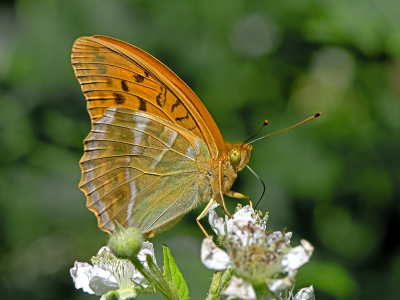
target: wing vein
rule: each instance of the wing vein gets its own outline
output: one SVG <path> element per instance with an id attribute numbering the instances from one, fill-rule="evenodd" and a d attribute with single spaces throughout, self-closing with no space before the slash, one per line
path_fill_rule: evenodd
<path id="1" fill-rule="evenodd" d="M 110 183 L 111 180 L 107 180 L 101 185 L 95 187 L 97 188 L 85 195 L 90 195 L 98 190 L 103 187 Z M 115 170 L 119 169 L 121 168 L 117 168 L 115 169 L 105 173 L 98 177 L 100 177 L 106 175 L 111 172 Z M 143 172 L 143 174 L 139 174 L 139 175 L 131 179 L 133 180 L 137 179 L 139 177 L 144 174 Z M 112 192 L 120 187 L 120 185 L 113 190 L 110 192 Z M 84 184 L 86 184 L 91 182 L 96 179 L 94 179 L 90 181 Z M 121 185 L 121 186 L 125 184 L 126 182 Z"/>
<path id="2" fill-rule="evenodd" d="M 122 209 L 120 210 L 114 215 L 112 219 L 110 217 L 110 220 L 102 226 L 104 227 L 106 225 L 118 216 L 118 214 L 122 212 L 126 207 L 129 203 L 129 201 L 127 204 L 122 207 L 124 208 L 120 208 Z M 146 188 L 141 191 L 136 195 L 135 196 L 133 199 L 136 199 L 138 195 L 139 195 L 149 188 L 150 187 L 160 179 L 162 177 L 160 177 L 158 178 L 147 186 Z"/>
<path id="3" fill-rule="evenodd" d="M 162 174 L 153 172 L 148 172 L 137 168 L 132 166 L 122 166 L 111 170 L 92 179 L 79 186 L 80 189 L 83 185 L 84 185 L 93 181 L 111 172 L 121 168 L 127 168 L 137 170 L 145 174 L 159 176 L 164 177 L 176 175 L 188 174 L 198 172 L 198 170 L 187 171 L 183 172 L 182 171 L 178 172 L 171 172 Z M 96 169 L 94 169 L 87 171 L 83 171 L 82 174 L 85 174 L 91 172 Z"/>
<path id="4" fill-rule="evenodd" d="M 111 78 L 119 80 L 123 80 L 127 82 L 133 83 L 133 84 L 137 85 L 154 90 L 155 91 L 160 92 L 160 91 L 150 86 L 144 85 L 139 83 L 135 81 L 133 81 L 123 78 L 112 76 L 100 74 L 94 74 L 96 75 L 90 74 L 86 74 L 82 75 L 79 75 L 75 76 L 78 78 L 83 77 L 92 77 L 96 76 L 103 77 Z M 161 87 L 162 85 L 164 88 L 168 88 L 167 87 L 158 83 Z M 141 74 L 135 73 L 139 75 Z M 82 85 L 82 82 L 81 83 Z"/>
<path id="5" fill-rule="evenodd" d="M 152 121 L 157 123 L 163 126 L 165 126 L 165 124 L 163 124 L 158 121 L 154 119 L 151 119 Z M 190 144 L 193 146 L 189 139 L 183 135 L 182 135 L 189 143 Z M 120 113 L 125 114 L 132 115 L 132 114 L 124 112 L 118 111 Z M 140 132 L 142 132 L 148 134 L 148 135 L 153 137 L 157 139 L 157 138 L 145 132 L 137 130 Z M 169 146 L 165 144 L 165 143 L 160 140 L 160 142 L 164 144 L 164 145 L 168 147 Z M 174 124 L 176 123 L 170 122 L 177 126 L 180 126 L 176 124 Z M 118 126 L 120 125 L 111 124 L 114 126 Z M 186 130 L 186 129 L 182 127 L 182 129 Z M 125 128 L 126 128 L 128 127 L 123 127 Z M 120 126 L 122 127 L 124 126 Z M 135 128 L 134 130 L 136 130 Z"/>
<path id="6" fill-rule="evenodd" d="M 139 96 L 136 94 L 119 90 L 114 90 L 108 89 L 104 90 L 100 89 L 89 89 L 91 90 L 86 90 L 82 92 L 85 94 L 86 97 L 86 93 L 97 91 L 105 91 L 114 92 L 123 93 L 137 97 L 142 99 L 148 103 L 153 107 L 154 107 L 158 110 L 163 114 L 168 117 L 172 124 L 173 122 L 170 116 L 164 113 L 165 112 L 161 109 L 163 108 L 158 107 L 154 104 L 148 100 Z M 87 101 L 98 100 L 100 99 L 91 99 L 88 97 L 87 96 Z M 107 98 L 109 97 L 102 97 L 105 99 L 110 99 L 108 100 L 114 99 L 113 97 Z"/>
<path id="7" fill-rule="evenodd" d="M 171 151 L 176 151 L 172 149 L 167 145 L 167 144 L 160 139 L 144 131 L 139 130 L 135 129 L 120 125 L 113 124 L 101 123 L 100 121 L 96 121 L 96 124 L 101 124 L 118 127 L 128 129 L 137 131 L 143 133 L 152 137 L 160 142 L 166 146 L 167 148 L 173 150 Z M 189 139 L 184 136 L 184 135 L 180 135 L 184 138 L 193 146 L 189 140 Z M 151 120 L 155 122 L 156 122 L 164 126 L 164 125 L 153 119 Z M 120 112 L 118 113 L 122 113 L 124 112 Z M 130 113 L 129 115 L 131 115 Z"/>
<path id="8" fill-rule="evenodd" d="M 89 161 L 94 161 L 100 159 L 112 158 L 117 157 L 125 157 L 128 155 L 124 154 L 123 155 L 119 155 L 103 157 L 94 158 L 86 160 L 81 160 L 81 164 L 82 163 Z M 144 171 L 140 169 L 136 168 L 138 170 L 146 173 L 147 174 L 158 174 L 156 173 L 152 173 Z M 183 172 L 181 173 L 196 172 L 199 170 L 195 169 L 195 170 Z M 165 173 L 168 174 L 175 174 L 175 172 L 171 172 L 173 173 Z M 132 156 L 134 155 L 130 155 L 128 156 Z M 150 158 L 153 159 L 155 158 Z M 143 158 L 143 155 L 142 156 Z"/>
<path id="9" fill-rule="evenodd" d="M 140 177 L 146 174 L 143 173 L 138 176 L 123 183 L 113 189 L 107 193 L 102 196 L 94 202 L 92 203 L 88 206 L 86 207 L 90 207 L 94 204 L 101 200 L 105 197 L 107 196 L 116 190 L 125 185 L 133 180 L 135 180 Z M 99 215 L 109 208 L 111 206 L 107 206 L 102 212 L 98 212 L 98 216 Z M 113 204 L 112 202 L 111 200 L 111 204 Z"/>
<path id="10" fill-rule="evenodd" d="M 171 148 L 166 148 L 162 149 L 153 147 L 137 145 L 132 143 L 122 141 L 118 141 L 109 139 L 91 139 L 83 142 L 85 142 L 85 144 L 90 142 L 93 141 L 99 141 L 101 142 L 106 141 L 118 143 L 140 147 L 145 148 L 156 150 L 165 151 L 165 150 L 172 151 L 182 156 L 183 157 L 185 157 L 190 160 L 194 161 L 196 160 L 192 158 L 187 156 L 186 155 Z M 98 131 L 97 131 L 98 133 L 102 133 L 104 132 Z M 93 150 L 98 150 L 96 149 L 95 149 Z M 93 130 L 92 132 L 94 132 Z M 149 136 L 151 136 L 150 134 Z"/>
<path id="11" fill-rule="evenodd" d="M 94 65 L 98 64 L 101 65 L 105 65 L 114 67 L 122 69 L 131 72 L 129 73 L 139 74 L 132 70 L 121 66 L 108 63 L 96 62 L 75 62 L 71 61 L 72 65 L 80 64 L 89 65 Z M 162 85 L 164 86 L 166 85 L 162 83 L 154 80 L 153 78 L 145 77 L 147 79 Z M 94 70 L 96 69 L 84 68 L 74 68 L 77 70 Z M 138 66 L 140 68 L 144 68 L 139 66 Z M 155 77 L 155 78 L 159 79 L 156 77 Z M 140 73 L 139 75 L 141 75 Z"/>
<path id="12" fill-rule="evenodd" d="M 173 202 L 165 211 L 160 214 L 157 218 L 148 228 L 152 228 L 150 227 L 155 223 L 170 209 L 177 201 L 181 199 L 184 194 L 184 191 L 182 191 L 181 196 L 180 194 L 179 198 L 175 199 L 175 201 L 173 201 Z M 175 189 L 171 190 L 171 192 L 172 192 L 180 188 L 179 186 Z M 166 196 L 169 194 L 170 194 L 169 192 Z"/>

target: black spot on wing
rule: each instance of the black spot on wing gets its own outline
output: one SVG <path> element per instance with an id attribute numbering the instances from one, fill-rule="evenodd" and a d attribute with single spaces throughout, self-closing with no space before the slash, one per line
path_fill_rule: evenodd
<path id="1" fill-rule="evenodd" d="M 175 108 L 181 104 L 181 103 L 178 98 L 177 100 L 171 107 L 171 112 L 173 112 Z"/>
<path id="2" fill-rule="evenodd" d="M 195 129 L 196 127 L 197 129 L 197 125 L 191 128 L 187 128 L 187 130 L 191 131 Z"/>
<path id="3" fill-rule="evenodd" d="M 136 74 L 132 76 L 134 77 L 136 82 L 139 83 L 143 82 L 144 81 L 144 77 L 143 76 L 139 74 Z"/>
<path id="4" fill-rule="evenodd" d="M 126 81 L 122 80 L 121 83 L 121 87 L 123 91 L 128 92 L 129 90 L 128 86 L 127 85 Z"/>
<path id="5" fill-rule="evenodd" d="M 163 87 L 161 87 L 161 93 L 158 94 L 156 98 L 156 101 L 159 106 L 159 107 L 163 108 L 165 104 L 166 100 L 166 95 L 167 89 L 163 89 Z"/>
<path id="6" fill-rule="evenodd" d="M 139 104 L 139 108 L 137 108 L 141 111 L 146 111 L 147 107 L 146 109 L 146 101 L 143 99 L 139 97 L 138 98 L 140 103 Z"/>
<path id="7" fill-rule="evenodd" d="M 187 111 L 186 116 L 182 117 L 178 117 L 174 119 L 177 121 L 181 121 L 185 119 L 188 119 L 189 117 L 188 113 Z"/>
<path id="8" fill-rule="evenodd" d="M 145 75 L 145 77 L 149 77 L 149 73 L 146 71 L 144 71 Z"/>
<path id="9" fill-rule="evenodd" d="M 156 98 L 156 101 L 159 107 L 163 107 L 163 103 L 161 103 L 161 93 L 159 93 Z"/>
<path id="10" fill-rule="evenodd" d="M 112 82 L 111 78 L 108 78 L 107 76 L 106 81 L 107 87 L 112 87 Z"/>
<path id="11" fill-rule="evenodd" d="M 115 92 L 113 94 L 114 98 L 115 97 L 114 99 L 115 103 L 120 105 L 124 103 L 125 102 L 125 98 L 123 94 Z"/>

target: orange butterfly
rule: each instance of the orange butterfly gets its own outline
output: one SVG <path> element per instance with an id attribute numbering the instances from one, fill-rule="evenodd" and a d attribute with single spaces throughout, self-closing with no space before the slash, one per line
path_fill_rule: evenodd
<path id="1" fill-rule="evenodd" d="M 200 228 L 207 235 L 199 220 L 206 215 L 213 204 L 220 204 L 226 213 L 230 215 L 225 206 L 223 194 L 237 198 L 248 198 L 251 202 L 250 197 L 230 190 L 238 172 L 248 165 L 252 146 L 248 144 L 231 144 L 224 141 L 216 124 L 204 105 L 189 87 L 167 67 L 149 54 L 134 46 L 116 39 L 104 36 L 78 37 L 73 46 L 72 55 L 72 65 L 86 97 L 88 110 L 92 121 L 92 130 L 84 141 L 85 153 L 81 160 L 82 177 L 79 187 L 87 195 L 87 207 L 97 215 L 99 228 L 112 234 L 115 229 L 114 220 L 125 226 L 134 226 L 150 237 L 173 226 L 188 212 L 202 202 L 209 201 L 207 206 L 197 219 Z"/>

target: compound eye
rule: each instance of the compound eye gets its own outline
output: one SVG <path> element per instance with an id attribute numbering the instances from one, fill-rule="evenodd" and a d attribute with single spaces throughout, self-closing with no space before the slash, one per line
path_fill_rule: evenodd
<path id="1" fill-rule="evenodd" d="M 240 151 L 236 149 L 232 149 L 230 153 L 230 159 L 233 164 L 236 164 L 240 162 L 241 160 L 241 155 Z"/>

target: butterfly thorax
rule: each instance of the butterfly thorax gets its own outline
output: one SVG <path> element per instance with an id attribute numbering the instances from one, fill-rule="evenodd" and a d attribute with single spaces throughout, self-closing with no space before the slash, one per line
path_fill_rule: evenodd
<path id="1" fill-rule="evenodd" d="M 225 193 L 230 190 L 237 176 L 237 173 L 241 170 L 247 165 L 249 161 L 252 148 L 252 146 L 250 145 L 240 143 L 226 143 L 226 150 L 221 157 L 212 160 L 210 165 L 211 173 L 211 185 L 213 197 L 215 199 L 219 198 L 219 194 L 222 188 L 222 192 Z M 223 177 L 220 185 L 220 176 Z"/>

